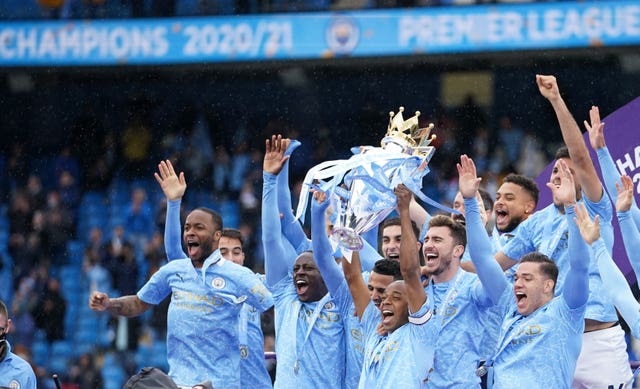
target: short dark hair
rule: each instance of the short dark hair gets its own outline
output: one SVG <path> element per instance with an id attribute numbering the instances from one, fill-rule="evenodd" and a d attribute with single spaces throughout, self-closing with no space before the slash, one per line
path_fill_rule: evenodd
<path id="1" fill-rule="evenodd" d="M 244 245 L 244 241 L 242 233 L 237 229 L 233 228 L 223 228 L 222 231 L 221 237 L 226 237 L 232 239 L 236 239 L 240 241 L 240 245 L 242 246 Z"/>
<path id="2" fill-rule="evenodd" d="M 223 221 L 219 213 L 218 213 L 212 209 L 205 207 L 199 207 L 194 209 L 194 211 L 197 210 L 205 212 L 211 215 L 214 226 L 215 226 L 214 231 L 221 230 L 223 230 Z"/>
<path id="3" fill-rule="evenodd" d="M 402 280 L 403 278 L 401 273 L 400 266 L 399 262 L 395 260 L 385 259 L 381 259 L 376 261 L 372 270 L 372 272 L 382 275 L 393 276 L 393 280 Z"/>
<path id="4" fill-rule="evenodd" d="M 7 320 L 9 319 L 8 312 L 8 310 L 5 304 L 1 299 L 0 302 L 0 316 L 4 316 Z"/>
<path id="5" fill-rule="evenodd" d="M 561 159 L 563 158 L 570 159 L 570 155 L 567 146 L 563 145 L 556 150 L 555 156 L 555 160 Z"/>
<path id="6" fill-rule="evenodd" d="M 556 263 L 547 256 L 539 252 L 533 252 L 523 255 L 520 260 L 520 264 L 527 262 L 535 263 L 539 264 L 540 270 L 545 275 L 554 282 L 554 290 L 557 283 L 558 273 L 558 267 Z"/>
<path id="7" fill-rule="evenodd" d="M 389 226 L 396 226 L 394 225 L 400 226 L 401 224 L 400 218 L 398 217 L 391 217 L 386 219 L 382 222 L 381 229 L 382 230 Z"/>
<path id="8" fill-rule="evenodd" d="M 449 228 L 455 244 L 457 245 L 461 245 L 465 247 L 467 243 L 465 226 L 458 222 L 454 220 L 448 215 L 437 215 L 432 217 L 429 221 L 428 227 L 447 227 Z"/>
<path id="9" fill-rule="evenodd" d="M 390 226 L 401 226 L 401 221 L 399 217 L 392 217 L 385 219 L 382 223 L 381 227 L 379 230 L 379 234 L 380 238 L 382 238 L 384 229 Z M 412 227 L 414 231 L 415 236 L 418 237 L 420 233 L 421 232 L 413 220 L 412 222 Z"/>
<path id="10" fill-rule="evenodd" d="M 536 206 L 539 199 L 539 189 L 535 181 L 529 177 L 522 175 L 512 173 L 503 178 L 503 183 L 512 183 L 519 186 L 529 193 L 534 200 Z"/>
<path id="11" fill-rule="evenodd" d="M 483 201 L 485 210 L 490 212 L 493 210 L 493 206 L 494 200 L 491 195 L 488 191 L 482 188 L 479 188 L 478 190 Z"/>

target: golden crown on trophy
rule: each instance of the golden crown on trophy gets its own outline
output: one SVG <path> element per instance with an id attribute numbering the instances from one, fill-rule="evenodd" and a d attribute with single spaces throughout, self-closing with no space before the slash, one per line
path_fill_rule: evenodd
<path id="1" fill-rule="evenodd" d="M 436 138 L 435 134 L 429 135 L 434 126 L 432 122 L 425 128 L 419 128 L 419 120 L 420 112 L 416 111 L 414 116 L 404 121 L 403 115 L 404 107 L 400 106 L 397 115 L 392 110 L 389 114 L 390 118 L 387 132 L 381 143 L 382 148 L 386 149 L 393 144 L 392 148 L 404 153 L 424 157 L 429 159 L 436 149 L 429 144 Z"/>

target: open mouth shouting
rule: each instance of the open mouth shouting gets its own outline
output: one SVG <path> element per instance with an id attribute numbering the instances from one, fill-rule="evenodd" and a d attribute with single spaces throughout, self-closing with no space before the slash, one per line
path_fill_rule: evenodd
<path id="1" fill-rule="evenodd" d="M 294 282 L 295 284 L 296 289 L 296 293 L 300 296 L 305 295 L 309 288 L 309 281 L 303 278 L 296 278 Z"/>
<path id="2" fill-rule="evenodd" d="M 454 214 L 452 215 L 452 219 L 457 222 L 464 226 L 465 224 L 466 226 L 466 220 L 464 215 L 460 213 L 461 214 Z"/>
<path id="3" fill-rule="evenodd" d="M 199 258 L 200 250 L 200 243 L 194 239 L 187 239 L 187 253 L 190 259 L 195 259 Z"/>
<path id="4" fill-rule="evenodd" d="M 399 252 L 395 251 L 388 251 L 387 254 L 387 258 L 395 261 L 399 261 Z"/>
<path id="5" fill-rule="evenodd" d="M 524 292 L 520 291 L 516 291 L 515 293 L 516 303 L 518 310 L 522 312 L 526 309 L 527 301 L 527 296 Z"/>
<path id="6" fill-rule="evenodd" d="M 382 325 L 386 328 L 391 327 L 395 315 L 393 311 L 387 308 L 383 308 L 381 312 L 382 316 Z"/>
<path id="7" fill-rule="evenodd" d="M 497 226 L 502 227 L 507 225 L 508 224 L 508 220 L 507 219 L 509 215 L 508 212 L 502 209 L 496 209 L 495 212 L 496 217 L 495 222 Z"/>

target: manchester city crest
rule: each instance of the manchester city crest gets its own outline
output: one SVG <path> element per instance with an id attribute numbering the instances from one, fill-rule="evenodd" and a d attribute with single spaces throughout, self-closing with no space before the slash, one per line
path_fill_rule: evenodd
<path id="1" fill-rule="evenodd" d="M 346 16 L 338 16 L 331 21 L 325 32 L 325 38 L 330 51 L 336 54 L 342 55 L 349 54 L 353 51 L 359 42 L 360 36 L 360 30 L 354 19 Z"/>
<path id="2" fill-rule="evenodd" d="M 215 289 L 223 289 L 226 283 L 224 279 L 220 277 L 215 277 L 211 282 L 212 287 Z"/>

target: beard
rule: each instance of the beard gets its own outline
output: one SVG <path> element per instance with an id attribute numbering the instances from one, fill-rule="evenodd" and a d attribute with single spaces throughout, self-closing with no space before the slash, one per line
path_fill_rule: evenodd
<path id="1" fill-rule="evenodd" d="M 523 220 L 523 216 L 518 216 L 520 217 L 512 217 L 509 222 L 505 228 L 501 229 L 496 226 L 496 229 L 501 233 L 507 233 L 512 232 Z"/>

